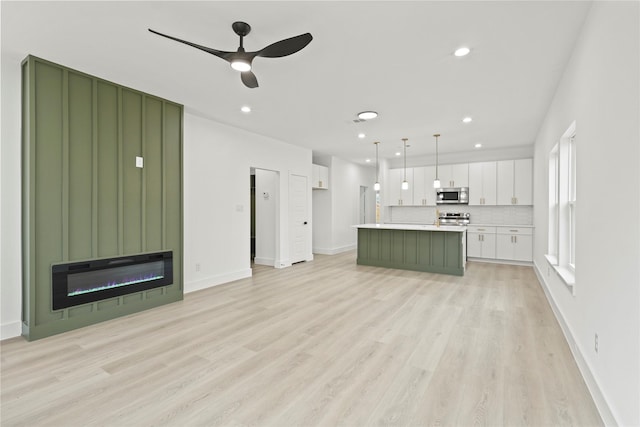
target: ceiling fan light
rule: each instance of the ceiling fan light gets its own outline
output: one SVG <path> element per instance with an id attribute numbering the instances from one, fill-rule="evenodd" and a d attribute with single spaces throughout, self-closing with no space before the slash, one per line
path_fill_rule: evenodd
<path id="1" fill-rule="evenodd" d="M 243 59 L 234 59 L 231 63 L 231 67 L 235 70 L 242 72 L 245 72 L 251 70 L 251 65 L 247 60 Z"/>

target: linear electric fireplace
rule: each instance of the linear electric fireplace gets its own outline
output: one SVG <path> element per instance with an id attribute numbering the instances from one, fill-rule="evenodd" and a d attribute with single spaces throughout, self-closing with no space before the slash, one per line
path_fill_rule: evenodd
<path id="1" fill-rule="evenodd" d="M 173 284 L 173 255 L 172 251 L 161 252 L 87 261 L 52 265 L 52 304 L 54 310 L 63 309 L 69 307 L 93 302 L 168 285 Z"/>

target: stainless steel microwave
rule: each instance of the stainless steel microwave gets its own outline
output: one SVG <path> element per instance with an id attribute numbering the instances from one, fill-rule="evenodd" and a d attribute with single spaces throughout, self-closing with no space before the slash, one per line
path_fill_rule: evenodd
<path id="1" fill-rule="evenodd" d="M 456 188 L 442 188 L 436 189 L 436 204 L 469 204 L 468 191 L 468 187 L 458 187 Z"/>

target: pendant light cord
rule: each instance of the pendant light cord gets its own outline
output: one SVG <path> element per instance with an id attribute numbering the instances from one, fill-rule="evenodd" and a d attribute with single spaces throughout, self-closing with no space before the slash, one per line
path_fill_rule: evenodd
<path id="1" fill-rule="evenodd" d="M 378 146 L 379 142 L 375 142 L 376 150 L 376 182 L 379 182 L 379 172 L 378 155 Z"/>
<path id="2" fill-rule="evenodd" d="M 434 134 L 434 136 L 436 139 L 436 180 L 438 180 L 438 136 L 439 138 L 440 134 Z"/>
<path id="3" fill-rule="evenodd" d="M 438 179 L 438 139 L 436 136 L 436 179 Z"/>
<path id="4" fill-rule="evenodd" d="M 407 138 L 403 138 L 404 148 L 404 182 L 406 182 L 406 144 Z"/>

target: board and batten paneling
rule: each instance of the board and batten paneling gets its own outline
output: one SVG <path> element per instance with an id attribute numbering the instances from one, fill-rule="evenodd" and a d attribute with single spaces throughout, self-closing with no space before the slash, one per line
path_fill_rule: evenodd
<path id="1" fill-rule="evenodd" d="M 464 273 L 463 252 L 461 240 L 462 234 L 458 232 L 446 231 L 425 231 L 358 228 L 357 264 L 363 265 L 402 269 L 449 274 L 462 276 Z"/>
<path id="2" fill-rule="evenodd" d="M 97 78 L 29 55 L 23 62 L 23 294 L 23 335 L 29 339 L 36 339 L 182 299 L 183 295 L 182 264 L 182 132 L 183 110 L 181 105 Z M 160 288 L 60 310 L 51 310 L 51 264 L 152 252 L 173 250 L 174 284 Z M 144 168 L 135 167 L 137 156 L 144 158 Z"/>

